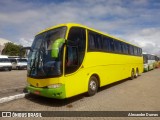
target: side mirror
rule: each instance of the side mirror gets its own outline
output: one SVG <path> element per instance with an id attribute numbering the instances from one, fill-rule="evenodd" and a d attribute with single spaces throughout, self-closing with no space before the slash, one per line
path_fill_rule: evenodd
<path id="1" fill-rule="evenodd" d="M 53 42 L 52 46 L 51 55 L 52 57 L 57 58 L 58 56 L 60 47 L 65 43 L 65 39 L 64 38 L 60 38 L 60 39 L 55 40 L 55 42 Z"/>

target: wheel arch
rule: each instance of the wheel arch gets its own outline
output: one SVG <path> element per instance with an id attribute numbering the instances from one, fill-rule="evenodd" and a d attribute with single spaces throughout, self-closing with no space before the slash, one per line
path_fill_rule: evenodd
<path id="1" fill-rule="evenodd" d="M 101 84 L 99 75 L 96 73 L 92 73 L 89 78 L 93 76 L 95 76 L 97 79 L 98 83 L 98 87 L 100 87 Z"/>

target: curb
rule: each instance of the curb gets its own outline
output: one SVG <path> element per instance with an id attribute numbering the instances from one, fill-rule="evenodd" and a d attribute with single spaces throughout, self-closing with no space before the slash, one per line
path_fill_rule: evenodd
<path id="1" fill-rule="evenodd" d="M 1 98 L 0 99 L 0 103 L 4 103 L 7 102 L 18 99 L 23 98 L 29 93 L 21 93 L 23 94 L 19 94 L 7 97 Z"/>

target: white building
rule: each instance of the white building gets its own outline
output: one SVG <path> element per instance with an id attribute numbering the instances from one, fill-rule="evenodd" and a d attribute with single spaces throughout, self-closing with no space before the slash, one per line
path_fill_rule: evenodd
<path id="1" fill-rule="evenodd" d="M 0 39 L 0 55 L 1 55 L 3 48 L 4 50 L 5 43 L 11 42 L 11 41 L 1 38 Z"/>

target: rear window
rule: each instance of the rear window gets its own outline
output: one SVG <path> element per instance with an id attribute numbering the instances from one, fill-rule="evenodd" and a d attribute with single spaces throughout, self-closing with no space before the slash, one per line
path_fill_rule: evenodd
<path id="1" fill-rule="evenodd" d="M 16 59 L 10 59 L 11 63 L 15 63 L 14 62 L 16 63 Z"/>
<path id="2" fill-rule="evenodd" d="M 6 63 L 10 62 L 10 60 L 6 58 L 0 58 L 0 62 L 2 63 Z"/>

